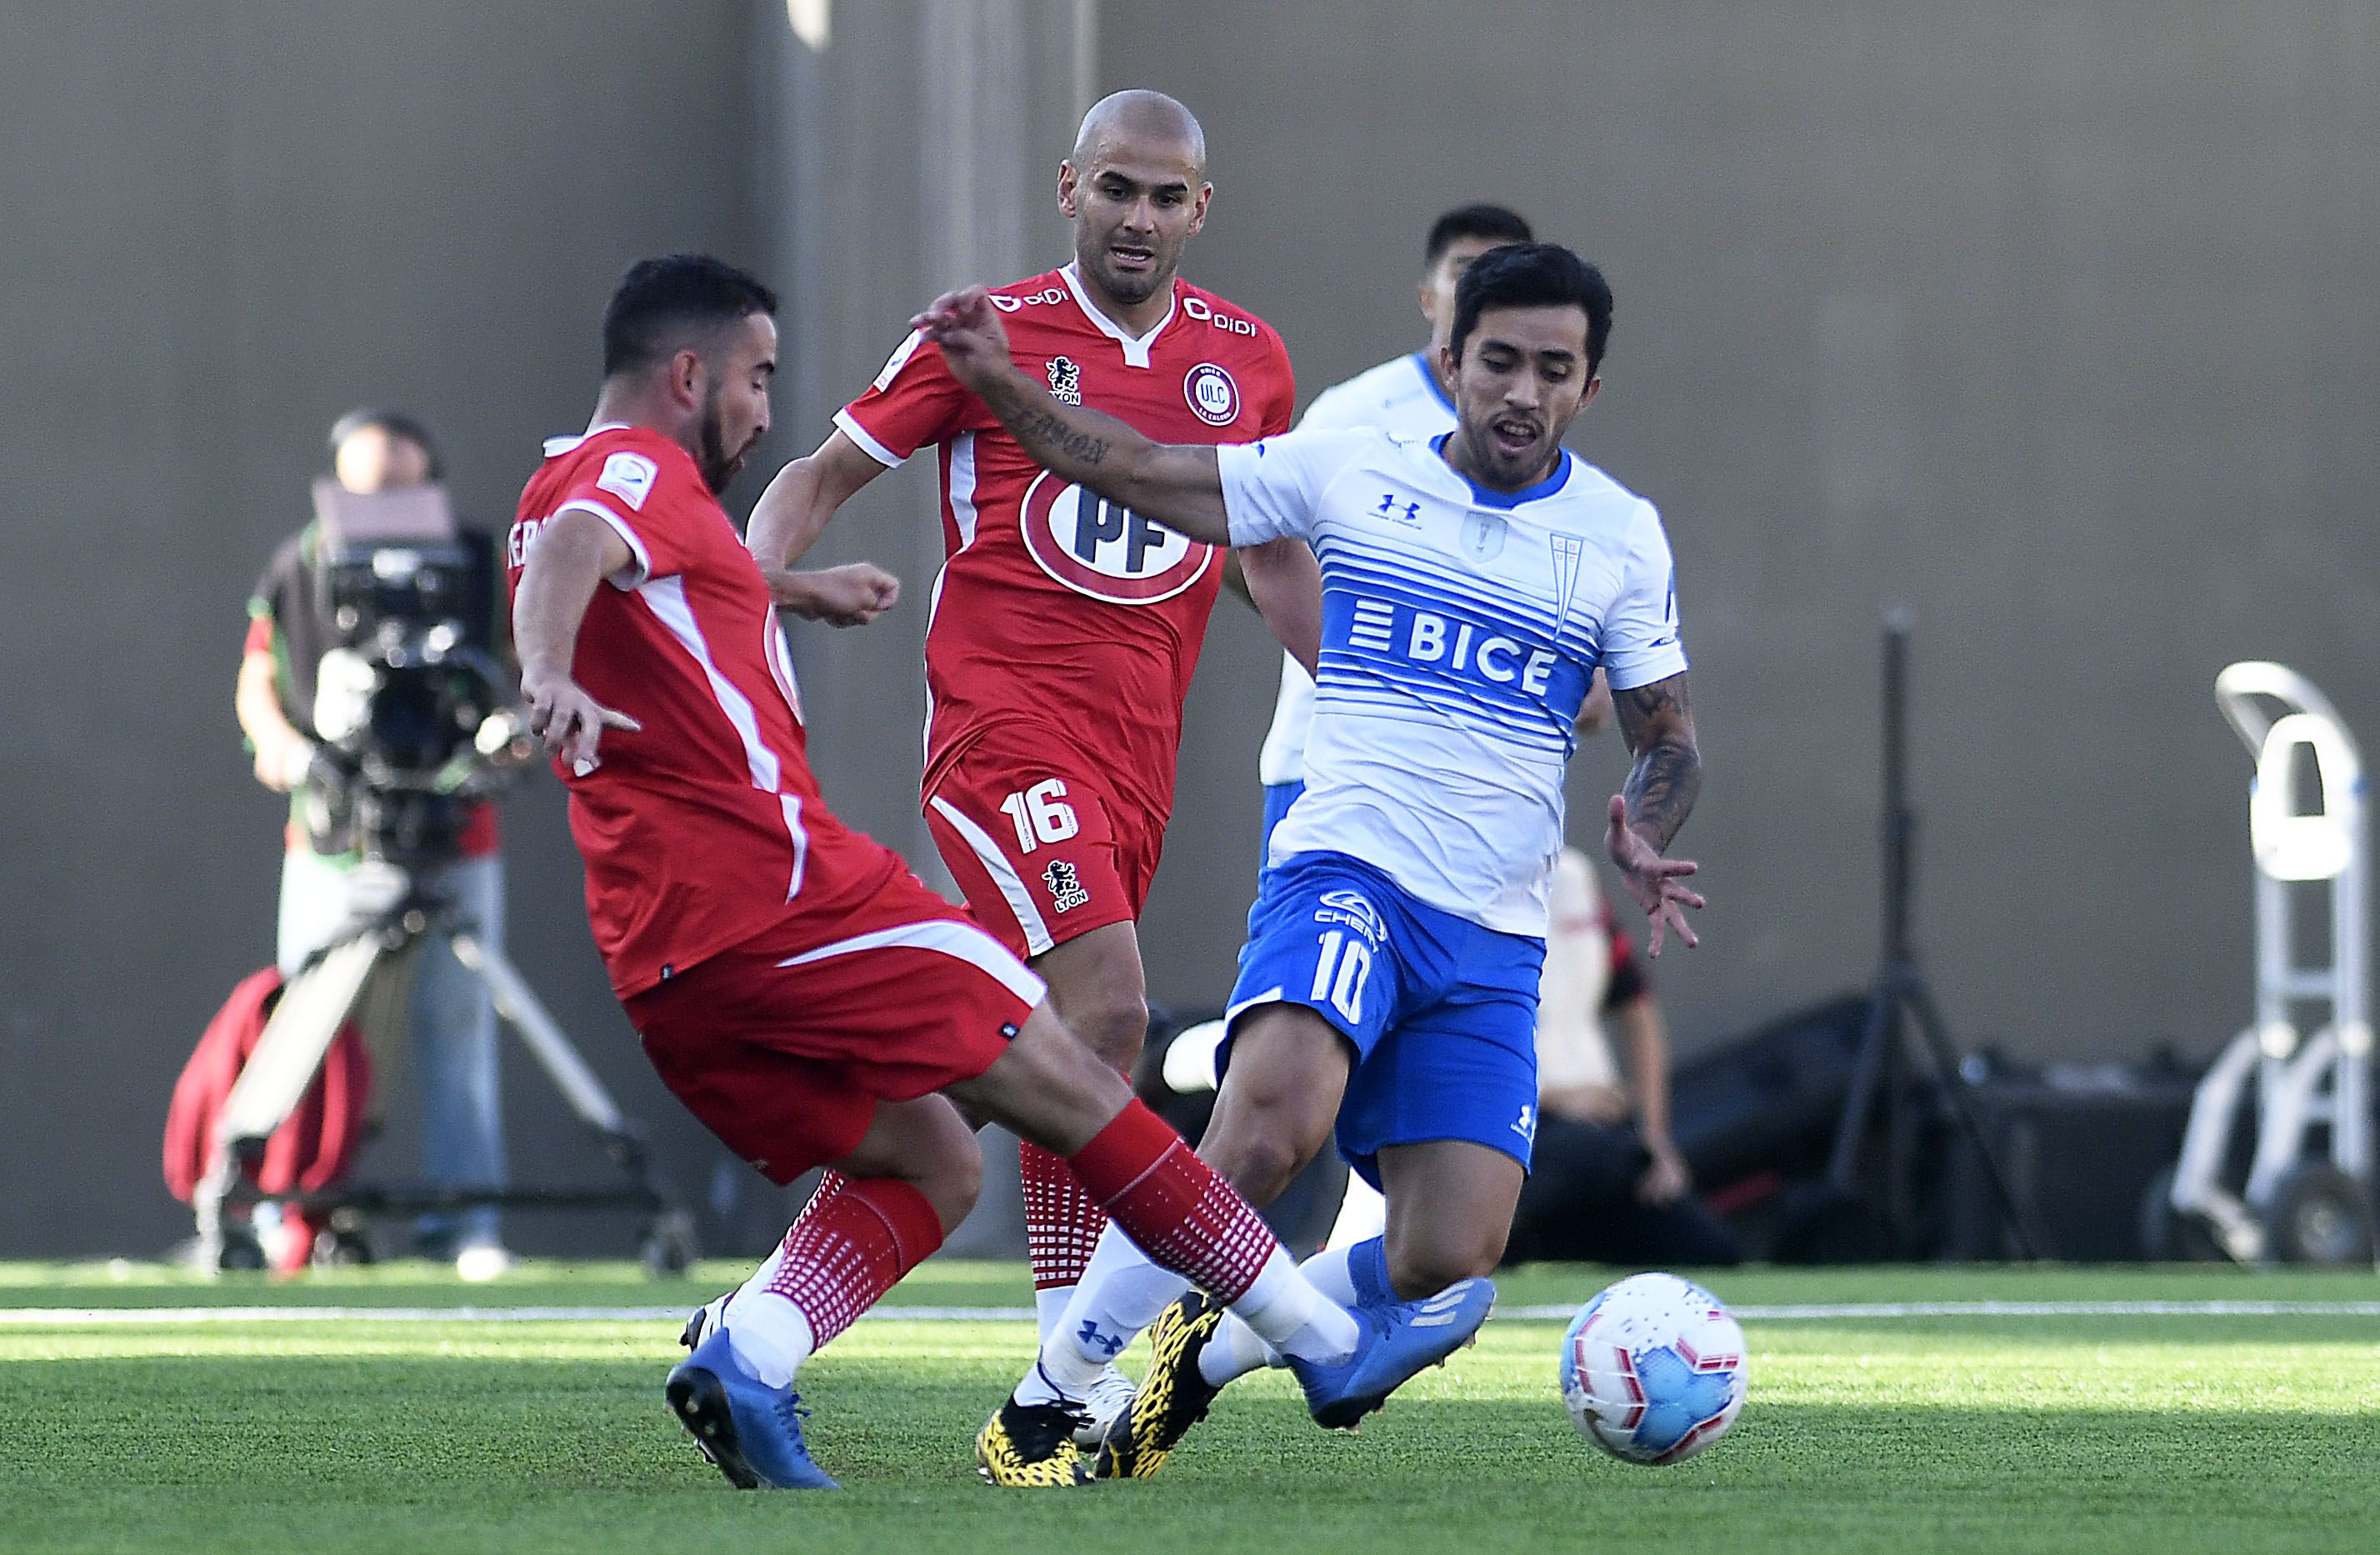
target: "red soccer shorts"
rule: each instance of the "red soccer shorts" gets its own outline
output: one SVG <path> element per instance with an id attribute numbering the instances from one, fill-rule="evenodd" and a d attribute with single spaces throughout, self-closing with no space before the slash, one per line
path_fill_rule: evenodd
<path id="1" fill-rule="evenodd" d="M 980 1075 L 999 1057 L 1045 992 L 1040 979 L 941 898 L 905 876 L 864 918 L 836 926 L 836 939 L 820 944 L 815 925 L 787 926 L 721 953 L 625 1001 L 625 1008 L 661 1079 L 715 1136 L 779 1185 L 849 1154 L 866 1136 L 879 1102 L 910 1100 Z"/>
<path id="2" fill-rule="evenodd" d="M 1031 725 L 1013 723 L 990 728 L 959 756 L 928 794 L 925 812 L 934 840 L 977 920 L 1014 953 L 1028 959 L 1096 928 L 1138 920 L 1163 844 L 1164 817 L 1123 798 L 1075 740 Z"/>

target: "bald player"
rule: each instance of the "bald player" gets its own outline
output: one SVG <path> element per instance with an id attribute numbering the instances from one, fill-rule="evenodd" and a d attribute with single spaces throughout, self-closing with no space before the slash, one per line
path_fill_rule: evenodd
<path id="1" fill-rule="evenodd" d="M 754 510 L 747 542 L 774 586 L 810 548 L 838 509 L 879 475 L 929 448 L 937 461 L 945 559 L 928 624 L 922 805 L 933 839 L 978 920 L 1048 983 L 1055 1011 L 1108 1063 L 1128 1070 L 1147 1034 L 1145 981 L 1135 927 L 1155 871 L 1172 804 L 1184 699 L 1224 569 L 1221 553 L 1042 469 L 946 367 L 940 348 L 912 331 L 815 452 L 782 469 Z M 1057 207 L 1073 225 L 1073 256 L 1063 265 L 992 290 L 1015 365 L 1064 403 L 1099 407 L 1163 443 L 1242 443 L 1288 429 L 1295 395 L 1289 358 L 1274 330 L 1248 311 L 1179 277 L 1182 253 L 1209 211 L 1204 130 L 1184 105 L 1159 92 L 1130 90 L 1095 104 L 1056 174 Z M 1021 1162 L 1031 1260 L 1044 1335 L 1062 1310 L 1106 1220 L 1056 1156 L 1028 1143 Z M 1245 549 L 1239 559 L 1253 597 L 1286 647 L 1311 663 L 1319 631 L 1316 564 L 1305 545 L 1292 541 Z M 1130 1398 L 1130 1385 L 1111 1365 L 1085 1398 L 1087 1445 Z"/>

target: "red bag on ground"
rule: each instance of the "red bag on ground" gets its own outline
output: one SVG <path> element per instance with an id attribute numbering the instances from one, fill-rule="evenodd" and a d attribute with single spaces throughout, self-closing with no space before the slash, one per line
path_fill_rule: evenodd
<path id="1" fill-rule="evenodd" d="M 268 966 L 242 980 L 207 1027 L 173 1089 L 164 1138 L 164 1176 L 168 1189 L 179 1201 L 189 1203 L 209 1165 L 215 1119 L 265 1027 L 285 983 L 278 970 Z M 345 1175 L 363 1135 L 370 1091 L 370 1060 L 358 1027 L 348 1021 L 332 1042 L 322 1068 L 292 1113 L 268 1140 L 254 1178 L 256 1188 L 270 1194 L 315 1192 L 331 1186 Z M 285 1209 L 285 1224 L 292 1233 L 285 1245 L 280 1266 L 285 1270 L 305 1266 L 318 1227 L 299 1210 Z"/>

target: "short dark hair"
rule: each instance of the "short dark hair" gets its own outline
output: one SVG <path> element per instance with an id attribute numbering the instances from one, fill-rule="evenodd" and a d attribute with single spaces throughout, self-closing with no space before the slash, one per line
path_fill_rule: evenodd
<path id="1" fill-rule="evenodd" d="M 1450 247 L 1463 238 L 1491 238 L 1510 243 L 1526 243 L 1534 240 L 1534 232 L 1526 219 L 1506 207 L 1482 202 L 1459 206 L 1441 214 L 1429 229 L 1425 250 L 1425 271 L 1435 267 Z"/>
<path id="2" fill-rule="evenodd" d="M 1598 268 L 1560 245 L 1525 243 L 1502 246 L 1483 255 L 1466 269 L 1457 285 L 1449 346 L 1459 363 L 1465 343 L 1485 310 L 1502 307 L 1577 306 L 1585 312 L 1587 322 L 1587 369 L 1590 376 L 1598 369 L 1609 338 L 1613 308 L 1612 291 Z"/>
<path id="3" fill-rule="evenodd" d="M 387 408 L 365 407 L 354 409 L 341 416 L 333 425 L 327 438 L 328 452 L 334 462 L 341 447 L 358 433 L 376 429 L 392 438 L 411 442 L 421 449 L 426 456 L 429 478 L 434 480 L 443 478 L 443 463 L 437 446 L 422 422 L 404 411 Z"/>
<path id="4" fill-rule="evenodd" d="M 688 334 L 708 334 L 758 312 L 773 316 L 779 306 L 776 294 L 747 273 L 707 254 L 679 253 L 638 261 L 624 276 L 607 304 L 603 323 L 603 372 L 606 377 L 661 362 L 687 344 Z"/>

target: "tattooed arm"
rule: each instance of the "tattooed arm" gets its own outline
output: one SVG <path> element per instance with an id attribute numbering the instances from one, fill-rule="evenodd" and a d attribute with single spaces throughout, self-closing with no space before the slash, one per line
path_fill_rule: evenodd
<path id="1" fill-rule="evenodd" d="M 1611 798 L 1605 844 L 1629 891 L 1650 919 L 1648 954 L 1658 955 L 1666 929 L 1673 929 L 1690 948 L 1699 942 L 1684 917 L 1684 907 L 1702 908 L 1705 899 L 1686 886 L 1683 878 L 1696 872 L 1696 864 L 1661 856 L 1693 808 L 1702 779 L 1685 675 L 1682 674 L 1611 694 L 1620 732 L 1635 759 L 1621 794 Z"/>
<path id="2" fill-rule="evenodd" d="M 1701 771 L 1684 673 L 1640 686 L 1611 692 L 1614 711 L 1623 741 L 1636 759 L 1624 786 L 1629 825 L 1658 850 L 1666 848 L 1690 813 L 1700 787 Z"/>
<path id="3" fill-rule="evenodd" d="M 982 400 L 1030 457 L 1043 468 L 1200 541 L 1230 543 L 1220 473 L 1212 446 L 1159 444 L 1115 418 L 1081 407 L 1062 404 L 1014 365 L 997 310 L 981 286 L 946 294 L 911 323 L 941 349 L 953 376 Z"/>

